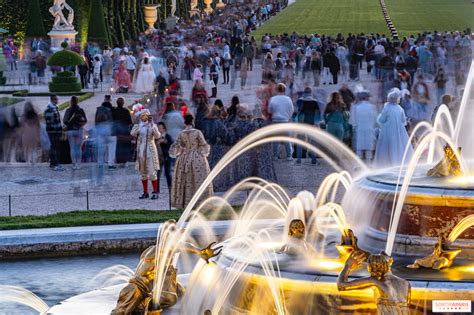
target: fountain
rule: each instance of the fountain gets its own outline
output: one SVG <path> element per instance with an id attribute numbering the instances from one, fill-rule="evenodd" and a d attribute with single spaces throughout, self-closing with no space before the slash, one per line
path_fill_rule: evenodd
<path id="1" fill-rule="evenodd" d="M 471 156 L 464 156 L 454 148 L 463 147 L 463 155 L 471 149 L 459 136 L 471 130 L 458 131 L 464 122 L 458 118 L 456 125 L 443 107 L 433 125 L 423 123 L 416 127 L 422 136 L 411 159 L 394 168 L 371 170 L 343 144 L 322 130 L 298 124 L 287 124 L 284 130 L 278 125 L 264 127 L 236 144 L 215 167 L 195 195 L 178 222 L 168 222 L 162 225 L 157 236 L 157 244 L 143 253 L 138 267 L 129 282 L 74 297 L 48 310 L 49 314 L 69 314 L 68 310 L 79 309 L 84 313 L 91 313 L 96 304 L 89 301 L 98 298 L 105 313 L 123 314 L 134 311 L 153 314 L 314 314 L 357 312 L 367 314 L 423 314 L 432 312 L 432 300 L 471 300 L 474 292 L 474 182 L 470 176 Z M 326 177 L 315 193 L 304 191 L 293 197 L 277 184 L 257 178 L 248 178 L 237 184 L 222 196 L 214 196 L 197 205 L 204 190 L 225 167 L 240 155 L 257 146 L 274 141 L 291 141 L 321 156 L 336 172 Z M 232 207 L 232 198 L 244 190 L 250 191 L 243 204 L 237 208 Z M 117 270 L 119 280 L 130 274 L 129 270 L 118 267 L 105 271 Z M 464 116 L 468 99 L 463 99 L 459 116 Z M 472 66 L 468 82 L 470 88 L 474 72 Z M 202 259 L 193 258 L 189 253 L 200 255 Z M 201 248 L 192 244 L 211 245 Z M 217 221 L 226 216 L 229 221 Z"/>

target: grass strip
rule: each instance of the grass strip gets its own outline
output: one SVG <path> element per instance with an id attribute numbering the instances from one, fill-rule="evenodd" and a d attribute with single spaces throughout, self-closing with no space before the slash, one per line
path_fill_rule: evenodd
<path id="1" fill-rule="evenodd" d="M 40 216 L 24 216 L 0 217 L 0 230 L 12 230 L 19 229 L 42 228 L 102 225 L 127 224 L 150 223 L 155 223 L 164 222 L 170 219 L 178 220 L 183 210 L 115 210 L 111 211 L 105 210 L 95 210 L 91 211 L 80 211 L 64 212 L 50 215 Z"/>

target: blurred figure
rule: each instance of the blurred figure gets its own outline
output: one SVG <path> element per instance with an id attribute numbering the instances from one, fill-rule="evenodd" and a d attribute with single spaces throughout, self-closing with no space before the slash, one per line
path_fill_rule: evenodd
<path id="1" fill-rule="evenodd" d="M 321 121 L 321 114 L 318 102 L 312 96 L 312 89 L 308 86 L 304 91 L 303 97 L 297 100 L 296 105 L 296 118 L 299 123 L 301 123 L 313 126 L 318 126 Z M 296 164 L 301 164 L 301 159 L 303 154 L 301 145 L 297 145 L 296 148 L 297 153 L 297 157 Z M 308 151 L 308 154 L 311 159 L 311 164 L 317 164 L 316 154 Z M 301 140 L 308 140 L 304 136 Z"/>
<path id="2" fill-rule="evenodd" d="M 31 102 L 27 102 L 25 105 L 21 122 L 21 139 L 23 150 L 23 154 L 25 162 L 33 165 L 38 162 L 39 152 L 41 145 L 40 133 L 41 133 L 39 116 Z"/>
<path id="3" fill-rule="evenodd" d="M 60 113 L 57 106 L 59 101 L 57 95 L 50 95 L 50 102 L 47 107 L 44 113 L 44 117 L 46 125 L 46 129 L 50 142 L 50 167 L 56 171 L 64 171 L 64 168 L 59 164 L 60 144 L 61 139 L 63 131 Z"/>
<path id="4" fill-rule="evenodd" d="M 387 101 L 382 112 L 377 119 L 381 129 L 379 137 L 377 142 L 374 163 L 377 167 L 384 167 L 397 166 L 401 164 L 406 147 L 408 146 L 406 161 L 409 161 L 413 153 L 412 145 L 408 142 L 409 138 L 406 128 L 407 122 L 404 110 L 399 104 L 401 96 L 399 89 L 394 89 L 387 95 Z"/>
<path id="5" fill-rule="evenodd" d="M 72 96 L 70 102 L 70 107 L 66 110 L 63 121 L 67 131 L 67 137 L 69 141 L 70 147 L 70 152 L 72 164 L 72 169 L 76 170 L 80 169 L 80 165 L 82 161 L 82 144 L 84 136 L 84 130 L 83 128 L 87 122 L 87 118 L 83 109 L 79 107 L 79 101 L 77 96 Z"/>
<path id="6" fill-rule="evenodd" d="M 169 191 L 171 192 L 172 182 L 172 168 L 174 163 L 174 159 L 170 157 L 169 151 L 172 144 L 173 144 L 173 140 L 167 132 L 166 125 L 162 122 L 158 122 L 158 129 L 160 133 L 160 137 L 157 141 L 158 146 L 158 150 L 160 161 L 160 168 L 157 172 L 157 176 L 158 184 L 157 186 L 159 194 L 160 190 L 160 182 L 161 174 L 164 173 Z"/>
<path id="7" fill-rule="evenodd" d="M 344 116 L 345 105 L 342 98 L 341 94 L 338 92 L 332 92 L 330 98 L 330 100 L 325 109 L 324 118 L 326 126 L 326 130 L 335 137 L 343 142 L 345 130 L 345 122 L 346 118 Z"/>
<path id="8" fill-rule="evenodd" d="M 353 148 L 357 154 L 362 160 L 371 161 L 373 158 L 373 154 L 375 149 L 376 135 L 377 113 L 376 106 L 369 102 L 370 94 L 368 91 L 363 90 L 358 92 L 356 96 L 358 101 L 351 109 L 350 122 L 353 128 Z"/>
<path id="9" fill-rule="evenodd" d="M 132 150 L 131 137 L 130 132 L 133 124 L 130 112 L 127 108 L 124 108 L 125 100 L 121 97 L 116 100 L 117 106 L 115 109 L 115 129 L 117 140 L 116 153 L 115 157 L 116 163 L 120 165 L 125 166 L 127 162 L 131 160 Z"/>
<path id="10" fill-rule="evenodd" d="M 177 109 L 174 103 L 170 102 L 166 104 L 166 110 L 162 119 L 162 122 L 166 125 L 167 133 L 172 139 L 174 143 L 177 138 L 179 133 L 183 130 L 185 126 L 183 117 L 181 111 Z"/>
<path id="11" fill-rule="evenodd" d="M 38 84 L 42 84 L 47 83 L 44 81 L 45 77 L 45 72 L 47 65 L 46 61 L 46 57 L 44 56 L 43 55 L 41 51 L 37 51 L 35 59 L 35 63 L 36 73 L 38 81 Z"/>
<path id="12" fill-rule="evenodd" d="M 268 111 L 271 116 L 272 124 L 279 124 L 286 123 L 290 122 L 293 116 L 294 112 L 294 107 L 291 98 L 285 95 L 286 91 L 286 86 L 281 83 L 277 85 L 277 94 L 271 98 L 269 102 Z M 284 145 L 286 152 L 286 157 L 287 161 L 292 161 L 292 148 L 290 142 L 285 143 L 273 143 L 274 159 L 277 160 L 279 155 L 279 148 L 280 144 Z M 284 126 L 281 127 L 284 128 Z"/>
<path id="13" fill-rule="evenodd" d="M 114 86 L 115 90 L 119 93 L 126 93 L 131 90 L 133 88 L 131 79 L 130 75 L 126 69 L 125 63 L 121 63 L 119 66 L 118 71 L 115 76 L 114 82 Z"/>
<path id="14" fill-rule="evenodd" d="M 150 93 L 154 91 L 154 86 L 155 76 L 154 71 L 149 61 L 149 57 L 145 57 L 138 73 L 135 85 L 135 92 L 140 93 L 146 94 Z"/>
<path id="15" fill-rule="evenodd" d="M 104 166 L 106 159 L 106 154 L 112 132 L 112 128 L 113 118 L 111 110 L 108 103 L 103 101 L 102 105 L 97 108 L 95 116 L 95 135 L 96 141 L 97 163 L 96 184 L 102 184 L 104 175 Z"/>
<path id="16" fill-rule="evenodd" d="M 446 93 L 446 84 L 448 80 L 448 78 L 446 75 L 443 67 L 439 67 L 433 81 L 435 83 L 437 92 L 437 98 L 435 102 L 435 106 L 439 105 L 441 101 L 441 97 Z"/>
<path id="17" fill-rule="evenodd" d="M 0 123 L 2 126 L 0 130 L 2 133 L 3 139 L 2 143 L 3 159 L 4 162 L 16 162 L 17 137 L 17 129 L 19 126 L 19 122 L 14 107 L 10 107 L 2 111 L 2 117 L 0 117 Z"/>

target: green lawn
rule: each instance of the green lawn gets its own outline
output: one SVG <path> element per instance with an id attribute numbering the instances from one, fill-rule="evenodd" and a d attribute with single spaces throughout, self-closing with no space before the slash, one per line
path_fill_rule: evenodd
<path id="1" fill-rule="evenodd" d="M 166 210 L 161 211 L 139 210 L 124 210 L 104 211 L 79 211 L 67 212 L 43 216 L 26 216 L 0 217 L 0 230 L 59 227 L 80 226 L 101 225 L 124 224 L 147 223 L 152 223 L 163 222 L 170 219 L 178 220 L 182 213 L 182 210 L 174 210 L 170 211 Z"/>
<path id="2" fill-rule="evenodd" d="M 296 0 L 296 2 L 288 7 L 285 11 L 276 16 L 255 32 L 257 41 L 264 33 L 271 33 L 273 34 L 296 31 L 300 34 L 305 34 L 320 33 L 334 35 L 341 33 L 345 35 L 356 32 L 372 33 L 389 33 L 382 14 L 380 5 L 378 0 Z"/>
<path id="3" fill-rule="evenodd" d="M 331 35 L 335 35 L 340 32 L 344 35 L 348 33 L 383 33 L 388 35 L 389 31 L 385 23 L 379 2 L 379 0 L 297 0 L 283 12 L 273 18 L 254 33 L 258 41 L 265 32 L 275 34 L 296 31 L 300 34 L 322 33 Z M 471 4 L 471 0 L 385 0 L 389 14 L 400 36 L 426 31 L 462 30 L 468 27 L 474 28 L 474 4 Z"/>
<path id="4" fill-rule="evenodd" d="M 400 36 L 404 36 L 417 33 L 423 31 L 448 31 L 463 30 L 469 27 L 472 29 L 474 28 L 474 4 L 471 3 L 471 0 L 385 0 L 389 14 Z"/>

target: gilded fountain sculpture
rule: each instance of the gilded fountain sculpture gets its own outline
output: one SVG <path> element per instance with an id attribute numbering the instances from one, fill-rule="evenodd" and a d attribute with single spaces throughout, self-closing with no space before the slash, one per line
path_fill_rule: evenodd
<path id="1" fill-rule="evenodd" d="M 409 314 L 409 306 L 411 298 L 411 287 L 410 282 L 397 276 L 392 274 L 391 267 L 394 259 L 383 252 L 379 254 L 374 254 L 367 256 L 367 252 L 359 250 L 354 250 L 350 255 L 346 261 L 344 267 L 337 280 L 337 286 L 339 291 L 344 291 L 361 290 L 369 288 L 374 289 L 375 302 L 377 306 L 378 313 L 383 315 L 394 314 Z M 348 278 L 351 272 L 358 268 L 367 261 L 367 270 L 371 276 L 348 281 Z"/>
<path id="2" fill-rule="evenodd" d="M 169 308 L 175 305 L 180 297 L 184 294 L 184 290 L 177 278 L 177 270 L 172 264 L 168 265 L 159 302 L 159 308 L 155 310 L 151 310 L 153 296 L 152 296 L 157 260 L 157 254 L 161 257 L 162 253 L 157 253 L 157 246 L 156 244 L 146 249 L 142 254 L 134 275 L 129 282 L 120 292 L 116 306 L 112 313 L 114 315 L 125 315 L 134 313 L 149 314 L 160 314 L 161 310 Z M 211 248 L 216 244 L 212 243 L 206 247 L 201 249 L 190 243 L 182 242 L 179 246 L 178 251 L 199 255 L 207 264 L 211 258 L 217 257 L 222 249 L 222 247 Z M 174 225 L 177 223 L 173 220 L 169 220 L 168 223 Z"/>
<path id="3" fill-rule="evenodd" d="M 432 168 L 427 171 L 427 176 L 432 177 L 440 177 L 457 176 L 461 176 L 462 174 L 459 160 L 457 158 L 453 148 L 449 144 L 445 144 L 443 149 L 444 155 L 442 159 Z M 461 148 L 458 148 L 459 153 L 461 153 Z"/>

